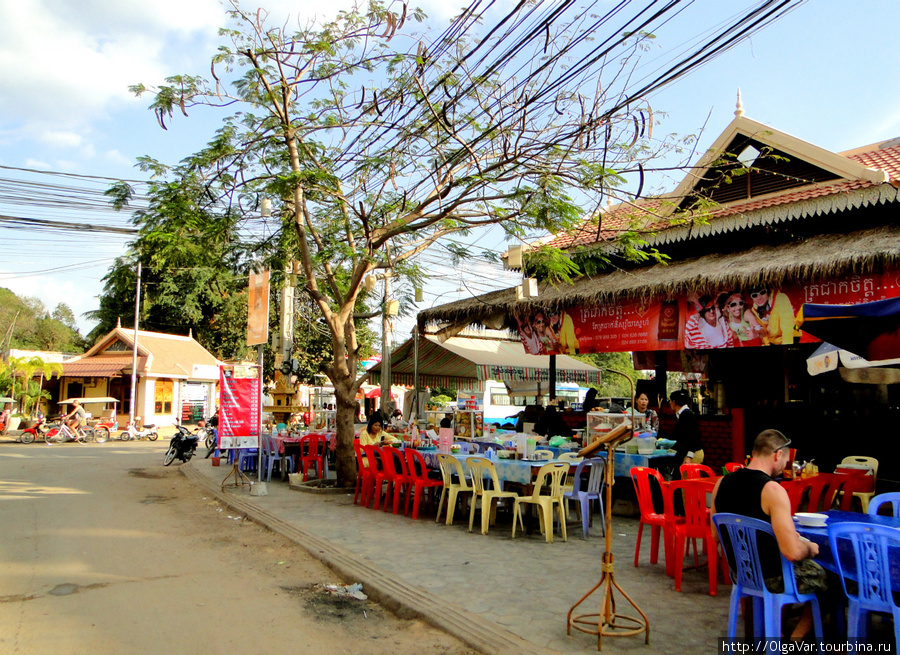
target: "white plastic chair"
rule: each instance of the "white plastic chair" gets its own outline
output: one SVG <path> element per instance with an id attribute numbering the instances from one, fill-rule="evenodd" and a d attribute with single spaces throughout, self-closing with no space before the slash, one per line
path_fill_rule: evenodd
<path id="1" fill-rule="evenodd" d="M 875 495 L 874 486 L 877 481 L 877 476 L 879 463 L 876 458 L 865 456 L 846 456 L 839 465 L 850 464 L 865 466 L 870 468 L 873 479 L 873 492 L 854 492 L 853 496 L 860 499 L 863 514 L 867 512 L 869 503 Z"/>

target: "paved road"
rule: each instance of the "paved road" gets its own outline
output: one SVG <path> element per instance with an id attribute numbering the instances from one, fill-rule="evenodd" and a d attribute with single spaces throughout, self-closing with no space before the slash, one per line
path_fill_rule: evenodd
<path id="1" fill-rule="evenodd" d="M 119 655 L 244 652 L 263 653 L 467 653 L 460 642 L 418 621 L 403 621 L 371 603 L 336 598 L 314 585 L 339 582 L 335 575 L 291 542 L 229 512 L 211 498 L 206 498 L 178 472 L 178 465 L 162 468 L 165 439 L 156 442 L 46 445 L 0 444 L 0 654 Z"/>

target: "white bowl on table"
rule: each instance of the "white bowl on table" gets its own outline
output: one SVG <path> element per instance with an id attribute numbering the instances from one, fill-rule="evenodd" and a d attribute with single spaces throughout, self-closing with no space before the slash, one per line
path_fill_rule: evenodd
<path id="1" fill-rule="evenodd" d="M 818 528 L 826 527 L 828 515 L 820 513 L 807 513 L 801 512 L 794 515 L 794 519 L 803 527 Z"/>

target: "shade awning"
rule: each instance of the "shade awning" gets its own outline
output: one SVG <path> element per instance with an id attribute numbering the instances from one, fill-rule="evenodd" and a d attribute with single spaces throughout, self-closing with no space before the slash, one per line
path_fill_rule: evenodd
<path id="1" fill-rule="evenodd" d="M 522 342 L 482 337 L 453 337 L 442 343 L 433 335 L 420 338 L 418 358 L 419 382 L 420 386 L 471 388 L 486 380 L 515 381 L 550 381 L 550 357 L 526 354 Z M 597 368 L 568 356 L 558 355 L 556 359 L 556 381 L 560 383 L 599 384 L 601 371 Z M 415 371 L 414 343 L 411 338 L 391 354 L 391 381 L 395 384 L 412 385 Z M 369 370 L 374 383 L 380 383 L 381 363 Z"/>
<path id="2" fill-rule="evenodd" d="M 806 332 L 836 346 L 869 360 L 886 360 L 900 357 L 900 298 L 889 299 L 850 305 L 832 305 L 805 303 L 797 316 L 797 325 Z"/>

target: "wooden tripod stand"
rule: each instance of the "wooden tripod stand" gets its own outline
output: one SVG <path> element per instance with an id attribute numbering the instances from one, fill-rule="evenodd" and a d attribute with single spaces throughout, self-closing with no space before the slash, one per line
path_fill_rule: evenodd
<path id="1" fill-rule="evenodd" d="M 602 574 L 598 583 L 570 608 L 567 617 L 567 634 L 571 635 L 572 628 L 585 633 L 597 635 L 597 648 L 599 652 L 602 647 L 602 637 L 624 637 L 645 633 L 645 644 L 649 644 L 649 619 L 630 596 L 621 587 L 614 579 L 613 554 L 611 548 L 611 526 L 612 486 L 614 479 L 614 449 L 617 444 L 630 438 L 631 425 L 628 423 L 628 432 L 615 437 L 611 434 L 604 442 L 607 453 L 607 461 L 605 474 L 606 492 L 605 519 L 605 548 L 602 560 Z M 574 614 L 575 610 L 598 590 L 601 590 L 601 611 L 597 613 Z M 625 615 L 617 613 L 614 593 L 617 590 L 639 614 L 640 618 Z"/>

